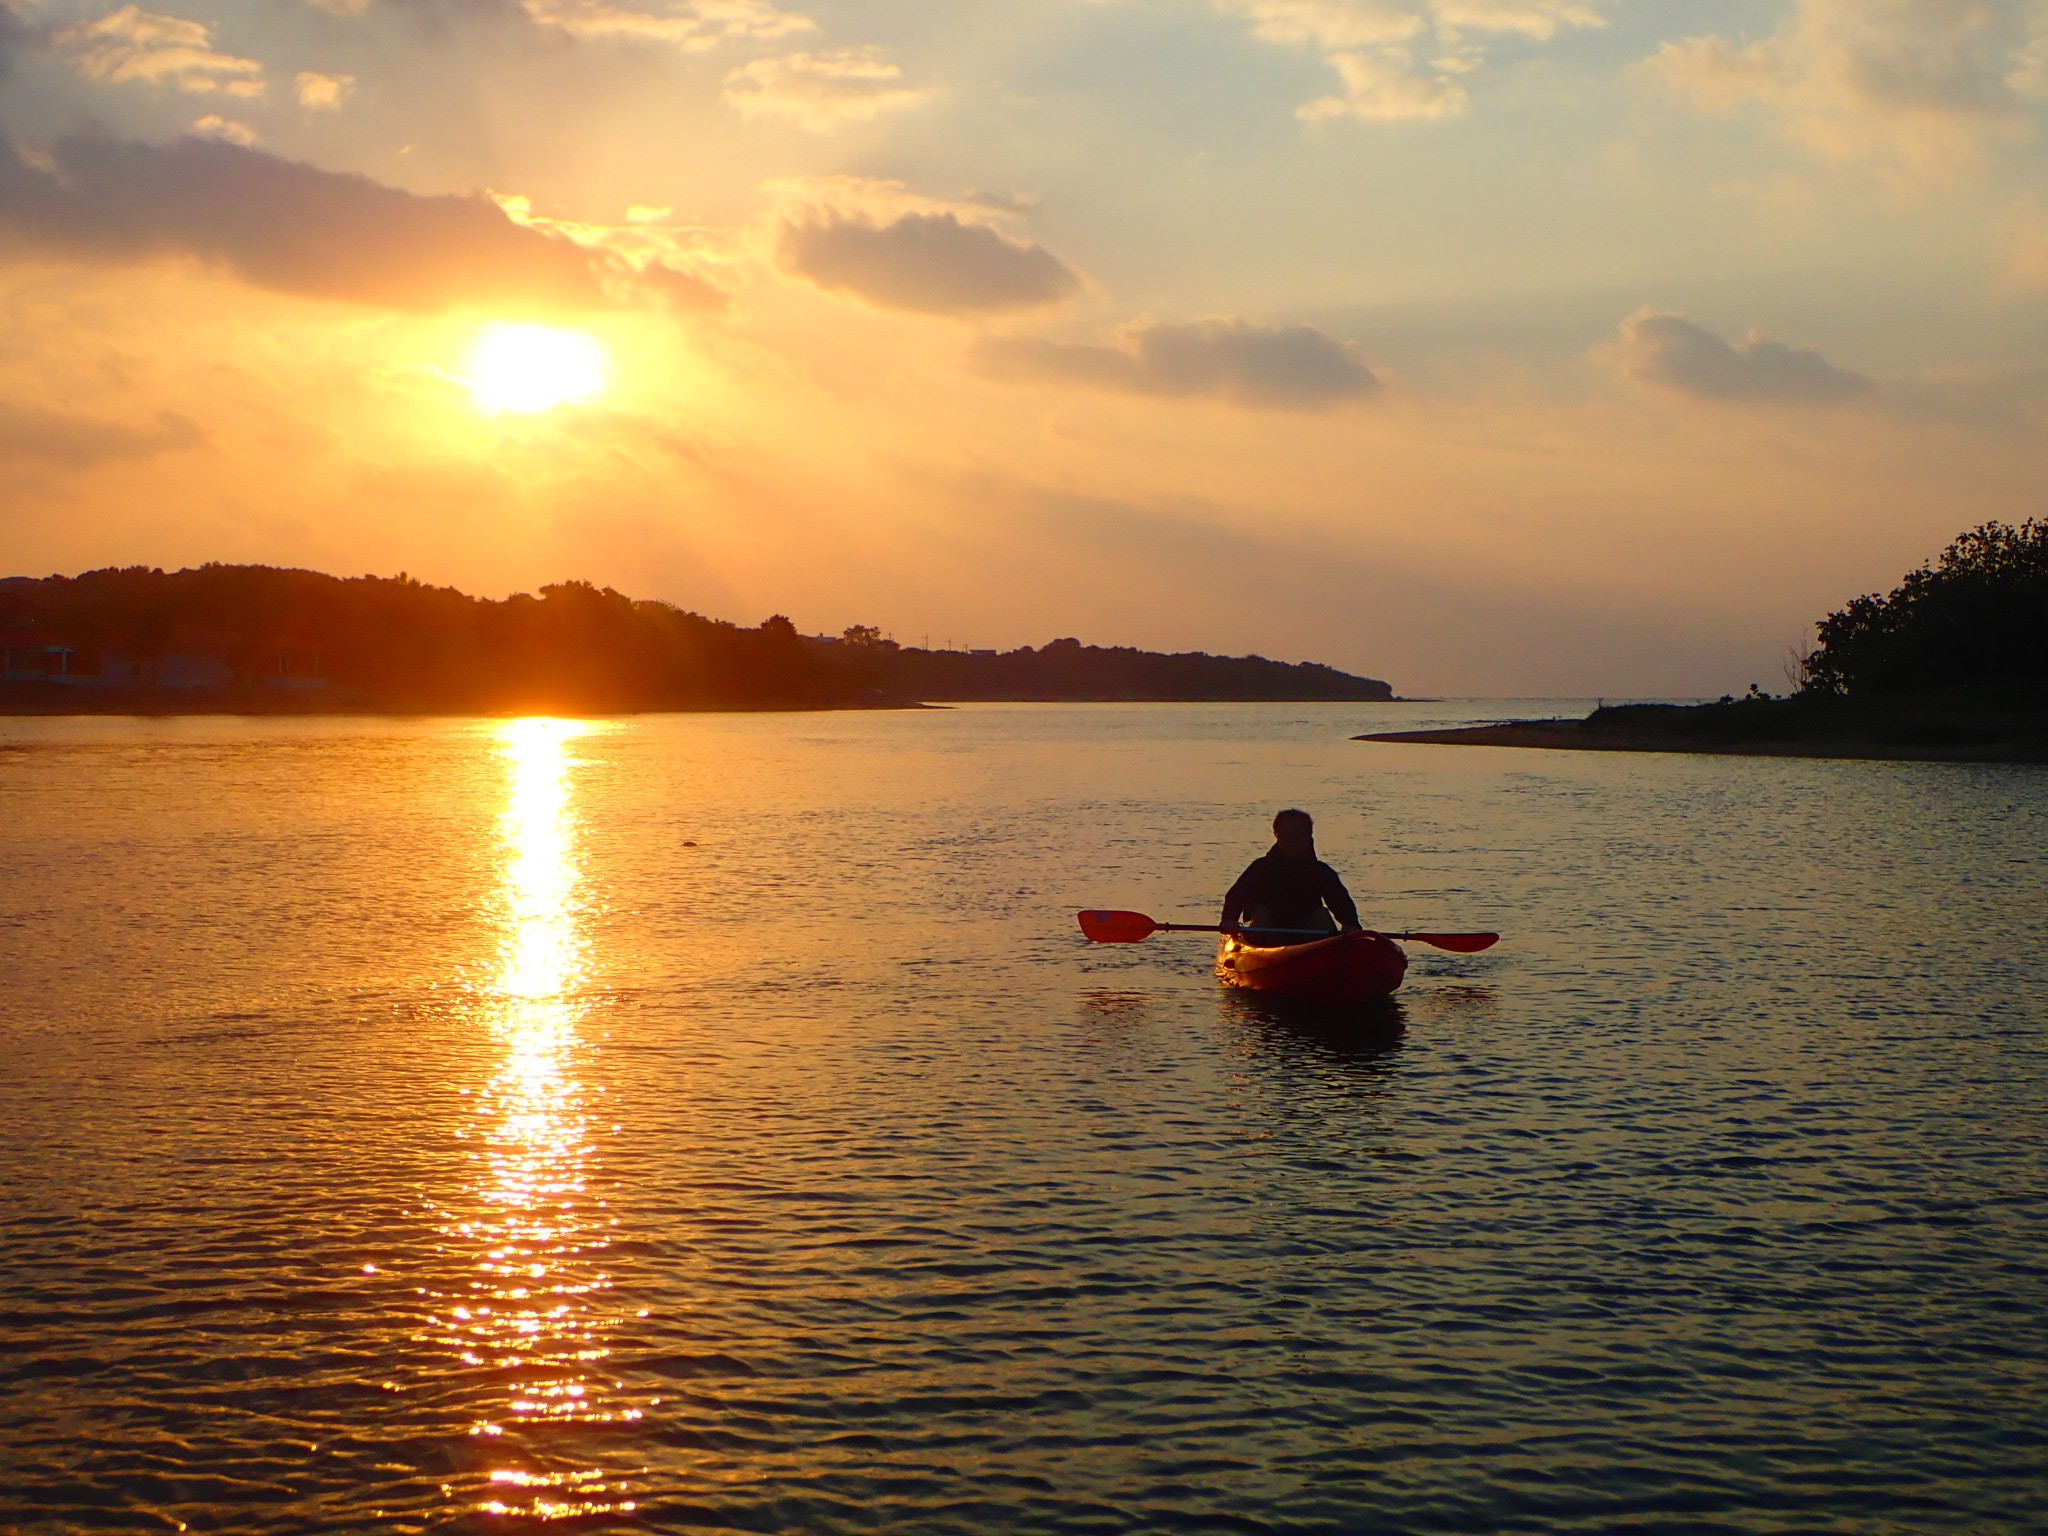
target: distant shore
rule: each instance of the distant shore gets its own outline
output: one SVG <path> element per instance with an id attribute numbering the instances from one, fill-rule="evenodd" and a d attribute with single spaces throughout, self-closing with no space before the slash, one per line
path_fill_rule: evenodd
<path id="1" fill-rule="evenodd" d="M 733 702 L 609 705 L 598 702 L 538 701 L 526 706 L 495 704 L 432 704 L 371 698 L 353 690 L 283 691 L 261 688 L 105 688 L 0 681 L 0 718 L 67 716 L 197 716 L 326 717 L 360 715 L 416 717 L 515 717 L 525 715 L 599 716 L 674 713 L 737 713 L 951 709 L 960 703 L 1132 704 L 1145 703 L 1378 703 L 1382 700 L 1187 697 L 1160 693 L 1120 696 L 910 699 L 883 695 L 855 701 L 750 703 Z"/>
<path id="2" fill-rule="evenodd" d="M 530 705 L 485 704 L 445 705 L 377 699 L 342 690 L 302 693 L 257 689 L 119 689 L 0 683 L 0 717 L 150 717 L 227 716 L 293 718 L 363 716 L 422 718 L 482 718 L 539 716 L 586 717 L 658 713 L 747 713 L 939 709 L 946 705 L 909 700 L 881 699 L 854 701 L 749 703 L 741 702 L 677 703 L 665 706 L 635 706 L 536 701 Z"/>
<path id="3" fill-rule="evenodd" d="M 1996 722 L 1948 722 L 1948 735 L 1965 739 L 1897 739 L 1900 734 L 1939 735 L 1943 733 L 1915 720 L 1901 732 L 1786 735 L 1703 732 L 1688 728 L 1722 723 L 1682 709 L 1662 722 L 1665 729 L 1634 727 L 1598 718 L 1501 721 L 1464 727 L 1362 734 L 1351 739 L 1369 742 L 1615 752 L 1644 752 L 1828 759 L 2015 763 L 2048 763 L 2048 744 L 2032 732 L 1998 732 Z M 1700 709 L 1725 711 L 1742 706 L 1709 706 Z"/>

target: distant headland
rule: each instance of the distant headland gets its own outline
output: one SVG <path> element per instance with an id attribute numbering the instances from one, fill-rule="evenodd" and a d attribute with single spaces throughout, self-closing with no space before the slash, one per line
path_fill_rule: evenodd
<path id="1" fill-rule="evenodd" d="M 1934 562 L 1912 571 L 1890 594 L 1860 596 L 1818 623 L 1816 647 L 1799 661 L 1797 689 L 1777 698 L 1752 685 L 1747 695 L 1694 706 L 1643 704 L 1602 707 L 1583 719 L 1508 721 L 1449 730 L 1376 733 L 1355 740 L 1596 750 L 1922 760 L 2048 762 L 2048 522 L 2029 520 L 2016 527 L 1992 521 L 1959 535 Z"/>
<path id="2" fill-rule="evenodd" d="M 574 580 L 492 601 L 401 575 L 349 577 L 255 565 L 209 564 L 170 572 L 148 567 L 107 568 L 70 576 L 0 578 L 0 714 L 161 713 L 606 713 L 643 711 L 883 708 L 966 701 L 1387 701 L 1389 684 L 1317 664 L 1085 645 L 1070 637 L 1005 652 L 903 647 L 872 626 L 851 626 L 838 636 L 806 636 L 781 614 L 749 628 Z"/>

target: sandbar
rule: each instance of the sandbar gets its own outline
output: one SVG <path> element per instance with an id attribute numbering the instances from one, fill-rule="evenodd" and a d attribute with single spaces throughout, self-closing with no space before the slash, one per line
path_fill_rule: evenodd
<path id="1" fill-rule="evenodd" d="M 1561 750 L 1875 760 L 2020 763 L 2048 763 L 2048 749 L 2025 742 L 1891 743 L 1860 739 L 1764 739 L 1721 741 L 1686 740 L 1649 732 L 1589 728 L 1583 719 L 1500 721 L 1464 727 L 1362 734 L 1351 739 L 1371 742 L 1527 748 Z"/>

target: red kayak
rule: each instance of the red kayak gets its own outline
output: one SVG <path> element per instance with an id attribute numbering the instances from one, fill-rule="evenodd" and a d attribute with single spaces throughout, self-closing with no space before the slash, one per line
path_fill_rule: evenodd
<path id="1" fill-rule="evenodd" d="M 1288 999 L 1327 1005 L 1353 1005 L 1389 996 L 1401 985 L 1407 964 L 1405 952 L 1393 941 L 1376 933 L 1353 931 L 1305 942 L 1271 946 L 1248 943 L 1234 935 L 1225 935 L 1218 948 L 1217 973 L 1223 984 Z"/>

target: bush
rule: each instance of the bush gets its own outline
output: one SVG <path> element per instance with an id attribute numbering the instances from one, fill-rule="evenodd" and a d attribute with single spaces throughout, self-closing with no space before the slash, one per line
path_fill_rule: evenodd
<path id="1" fill-rule="evenodd" d="M 2016 527 L 1990 521 L 1957 537 L 1933 565 L 1913 570 L 1890 594 L 1859 596 L 1820 623 L 1818 648 L 1803 663 L 1803 685 L 1813 693 L 1846 697 L 1963 692 L 2003 697 L 2037 697 L 2048 691 L 2048 522 L 2031 519 Z"/>

